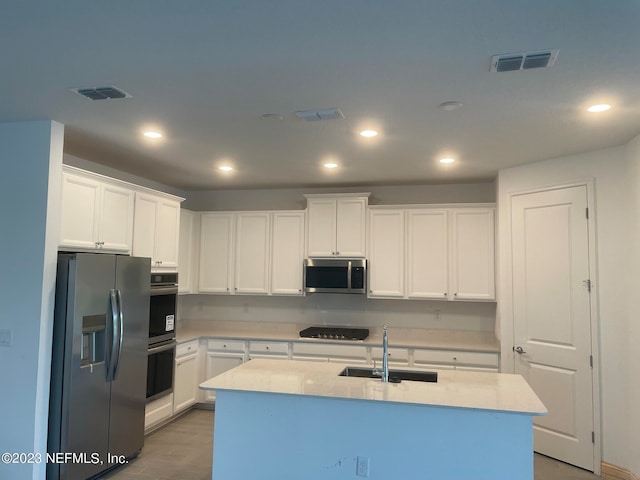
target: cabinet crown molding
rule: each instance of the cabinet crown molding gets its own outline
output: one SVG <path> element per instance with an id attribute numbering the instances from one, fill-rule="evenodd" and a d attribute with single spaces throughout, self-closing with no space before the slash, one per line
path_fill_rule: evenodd
<path id="1" fill-rule="evenodd" d="M 84 176 L 90 178 L 103 182 L 106 182 L 124 187 L 138 193 L 150 194 L 151 195 L 160 196 L 173 201 L 182 202 L 186 199 L 169 193 L 168 193 L 146 187 L 111 177 L 93 172 L 69 165 L 63 164 L 63 172 L 66 172 Z"/>
<path id="2" fill-rule="evenodd" d="M 446 203 L 441 204 L 406 204 L 384 205 L 368 205 L 368 209 L 372 210 L 395 209 L 404 209 L 408 210 L 415 209 L 443 209 L 454 208 L 458 209 L 467 208 L 471 209 L 478 208 L 496 208 L 496 203 Z"/>
<path id="3" fill-rule="evenodd" d="M 308 199 L 315 198 L 339 198 L 360 197 L 364 197 L 368 198 L 371 194 L 371 192 L 361 192 L 359 193 L 327 193 L 319 194 L 321 193 L 315 194 L 304 194 L 304 197 Z"/>

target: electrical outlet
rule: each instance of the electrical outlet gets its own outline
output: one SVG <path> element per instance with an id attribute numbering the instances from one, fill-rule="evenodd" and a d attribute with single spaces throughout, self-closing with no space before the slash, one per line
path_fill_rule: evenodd
<path id="1" fill-rule="evenodd" d="M 356 475 L 358 476 L 365 477 L 369 477 L 369 457 L 362 457 L 358 456 L 357 458 L 356 471 Z"/>
<path id="2" fill-rule="evenodd" d="M 0 347 L 9 347 L 11 346 L 12 334 L 11 330 L 0 330 Z"/>

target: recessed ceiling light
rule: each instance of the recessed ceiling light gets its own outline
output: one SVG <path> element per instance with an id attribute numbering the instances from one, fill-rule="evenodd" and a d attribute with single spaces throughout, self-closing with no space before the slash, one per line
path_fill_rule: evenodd
<path id="1" fill-rule="evenodd" d="M 609 110 L 612 106 L 608 104 L 597 104 L 591 106 L 587 108 L 587 111 L 594 113 L 603 112 Z"/>
<path id="2" fill-rule="evenodd" d="M 448 101 L 439 105 L 439 109 L 440 108 L 446 111 L 451 111 L 456 110 L 462 107 L 463 106 L 462 102 L 454 101 Z"/>
<path id="3" fill-rule="evenodd" d="M 330 169 L 336 168 L 339 166 L 335 163 L 326 163 L 325 162 L 324 167 Z"/>
<path id="4" fill-rule="evenodd" d="M 447 158 L 442 158 L 438 161 L 441 163 L 444 164 L 450 164 L 455 162 L 455 159 L 450 157 L 445 157 Z"/>
<path id="5" fill-rule="evenodd" d="M 161 138 L 163 135 L 161 133 L 153 131 L 146 131 L 142 134 L 145 136 L 149 138 L 155 138 L 153 139 Z"/>
<path id="6" fill-rule="evenodd" d="M 233 167 L 232 167 L 228 165 L 224 165 L 219 167 L 219 170 L 227 172 L 233 170 Z"/>
<path id="7" fill-rule="evenodd" d="M 362 130 L 359 134 L 363 137 L 370 138 L 374 137 L 378 135 L 378 132 L 375 130 L 368 129 L 366 130 Z"/>

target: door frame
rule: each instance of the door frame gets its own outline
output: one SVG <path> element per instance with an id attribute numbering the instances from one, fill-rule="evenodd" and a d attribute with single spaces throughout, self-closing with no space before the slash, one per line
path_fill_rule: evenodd
<path id="1" fill-rule="evenodd" d="M 511 204 L 514 197 L 521 195 L 581 186 L 586 187 L 587 197 L 587 206 L 589 213 L 588 224 L 589 266 L 591 285 L 590 308 L 591 350 L 593 358 L 592 379 L 592 388 L 594 445 L 594 473 L 600 476 L 602 456 L 601 393 L 599 342 L 600 344 L 599 290 L 597 252 L 595 185 L 594 177 L 577 180 L 507 192 L 507 205 L 497 205 L 502 211 L 498 219 L 498 246 L 499 250 L 498 265 L 502 288 L 498 289 L 497 296 L 499 306 L 497 328 L 501 341 L 500 372 L 511 373 L 515 372 L 515 355 L 512 349 L 514 340 L 513 284 L 512 243 Z"/>

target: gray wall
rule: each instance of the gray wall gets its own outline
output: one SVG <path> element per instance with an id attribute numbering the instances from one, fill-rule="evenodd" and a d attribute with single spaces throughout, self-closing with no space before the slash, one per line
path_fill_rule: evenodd
<path id="1" fill-rule="evenodd" d="M 11 346 L 0 346 L 0 382 L 2 386 L 0 416 L 0 452 L 46 453 L 48 407 L 55 282 L 60 219 L 60 198 L 63 136 L 64 128 L 61 124 L 47 121 L 0 124 L 0 161 L 3 166 L 3 174 L 0 178 L 0 218 L 2 225 L 0 236 L 0 253 L 3 281 L 0 290 L 0 330 L 11 332 Z M 0 464 L 0 477 L 10 479 L 45 478 L 45 461 L 41 463 Z"/>
<path id="2" fill-rule="evenodd" d="M 232 190 L 204 191 L 193 191 L 186 194 L 187 198 L 182 207 L 190 210 L 199 211 L 214 210 L 218 211 L 233 210 L 293 210 L 306 208 L 306 200 L 303 194 L 320 193 L 371 192 L 369 204 L 376 205 L 451 203 L 494 203 L 496 198 L 494 182 L 483 183 L 438 185 L 354 187 L 350 188 L 323 188 Z"/>

